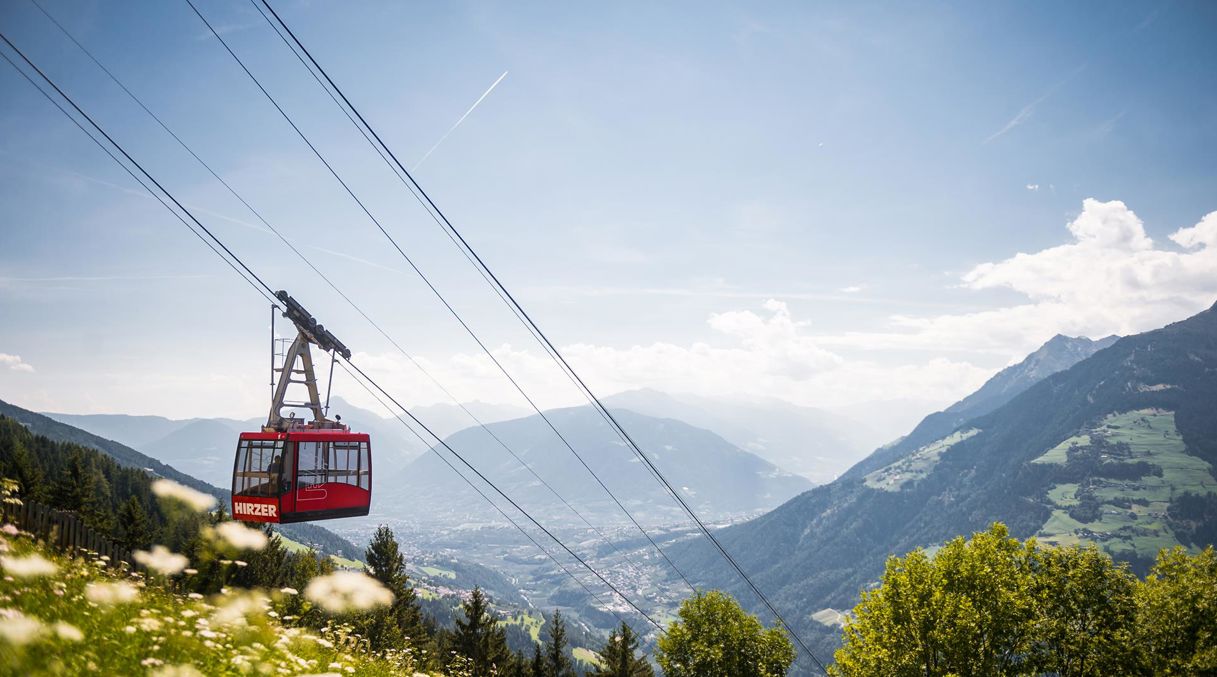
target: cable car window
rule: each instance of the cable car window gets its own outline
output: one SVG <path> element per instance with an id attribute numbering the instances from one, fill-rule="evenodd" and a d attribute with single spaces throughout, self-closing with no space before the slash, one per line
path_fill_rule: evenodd
<path id="1" fill-rule="evenodd" d="M 362 488 L 369 488 L 370 469 L 368 459 L 368 446 L 366 442 L 333 442 L 331 461 L 328 476 L 331 482 L 342 483 Z"/>
<path id="2" fill-rule="evenodd" d="M 282 464 L 283 442 L 278 440 L 240 440 L 238 448 L 236 468 L 233 490 L 235 495 L 274 497 L 280 494 L 280 475 Z"/>
<path id="3" fill-rule="evenodd" d="M 298 466 L 297 475 L 300 489 L 316 485 L 324 484 L 327 480 L 328 462 L 330 442 L 299 442 L 298 447 Z"/>

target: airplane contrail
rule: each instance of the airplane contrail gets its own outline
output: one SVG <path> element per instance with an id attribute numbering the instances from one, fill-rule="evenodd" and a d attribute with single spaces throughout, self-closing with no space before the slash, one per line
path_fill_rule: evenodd
<path id="1" fill-rule="evenodd" d="M 490 86 L 431 148 L 427 152 L 415 165 L 413 169 L 417 170 L 427 159 L 448 137 L 478 106 L 495 88 L 507 75 L 509 71 L 504 71 Z"/>

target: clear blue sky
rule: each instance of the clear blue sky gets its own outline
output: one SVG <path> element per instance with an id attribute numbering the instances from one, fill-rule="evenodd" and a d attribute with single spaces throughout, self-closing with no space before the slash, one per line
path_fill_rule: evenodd
<path id="1" fill-rule="evenodd" d="M 773 396 L 828 408 L 895 398 L 944 404 L 1057 332 L 1095 335 L 1146 330 L 1217 301 L 1217 218 L 1198 227 L 1217 203 L 1217 4 L 1184 1 L 1144 3 L 674 3 L 275 3 L 276 7 L 402 158 L 413 165 L 443 138 L 416 176 L 552 337 L 603 392 L 641 386 L 747 397 Z M 257 416 L 263 409 L 268 313 L 264 303 L 6 64 L 0 65 L 0 398 L 44 410 Z M 46 2 L 46 6 L 230 182 L 409 349 L 427 360 L 464 399 L 513 401 L 471 344 L 183 2 Z M 411 402 L 441 401 L 369 327 L 166 136 L 26 0 L 0 5 L 0 27 L 275 287 L 288 288 Z M 200 7 L 461 311 L 549 403 L 573 402 L 523 333 L 247 2 L 223 0 Z M 508 74 L 451 134 L 444 135 L 502 73 Z"/>

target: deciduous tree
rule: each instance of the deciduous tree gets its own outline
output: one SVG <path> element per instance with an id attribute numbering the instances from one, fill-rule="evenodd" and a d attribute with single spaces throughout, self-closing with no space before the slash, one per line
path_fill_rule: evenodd
<path id="1" fill-rule="evenodd" d="M 765 628 L 756 617 L 745 612 L 734 599 L 719 591 L 709 591 L 684 600 L 679 611 L 679 619 L 670 625 L 666 634 L 659 639 L 656 658 L 666 677 L 780 677 L 786 674 L 795 657 L 794 647 L 783 631 L 777 628 Z"/>

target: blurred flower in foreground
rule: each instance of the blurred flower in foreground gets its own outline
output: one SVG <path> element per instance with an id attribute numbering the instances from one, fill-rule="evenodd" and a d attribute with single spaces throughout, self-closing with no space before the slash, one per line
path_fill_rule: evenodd
<path id="1" fill-rule="evenodd" d="M 215 497 L 198 491 L 164 478 L 153 481 L 152 490 L 158 497 L 174 499 L 182 502 L 197 512 L 205 512 L 213 508 L 217 502 Z"/>
<path id="2" fill-rule="evenodd" d="M 16 577 L 25 578 L 54 575 L 59 568 L 52 562 L 37 554 L 32 554 L 24 557 L 0 556 L 0 567 L 7 573 Z"/>
<path id="3" fill-rule="evenodd" d="M 35 639 L 45 630 L 42 622 L 36 618 L 25 615 L 19 611 L 12 609 L 0 609 L 0 638 L 14 645 L 22 645 Z"/>
<path id="4" fill-rule="evenodd" d="M 183 555 L 172 552 L 162 545 L 154 545 L 151 551 L 136 550 L 133 555 L 134 559 L 141 564 L 164 575 L 173 575 L 182 571 L 190 561 Z"/>
<path id="5" fill-rule="evenodd" d="M 229 521 L 217 525 L 214 530 L 217 535 L 233 547 L 243 550 L 261 550 L 267 546 L 269 540 L 266 534 L 259 530 L 247 527 L 239 522 Z"/>
<path id="6" fill-rule="evenodd" d="M 115 604 L 132 602 L 138 599 L 139 593 L 137 588 L 129 583 L 123 582 L 108 583 L 104 582 L 96 582 L 86 585 L 85 596 L 89 601 L 99 604 Z"/>
<path id="7" fill-rule="evenodd" d="M 304 593 L 306 598 L 331 613 L 341 613 L 349 611 L 363 611 L 392 604 L 395 596 L 378 581 L 363 573 L 351 571 L 338 571 L 332 574 L 314 578 L 309 583 Z"/>
<path id="8" fill-rule="evenodd" d="M 205 677 L 202 672 L 191 665 L 166 665 L 150 672 L 149 677 Z"/>
<path id="9" fill-rule="evenodd" d="M 62 639 L 75 642 L 83 640 L 83 633 L 76 627 L 63 621 L 58 621 L 53 627 L 55 634 Z"/>

